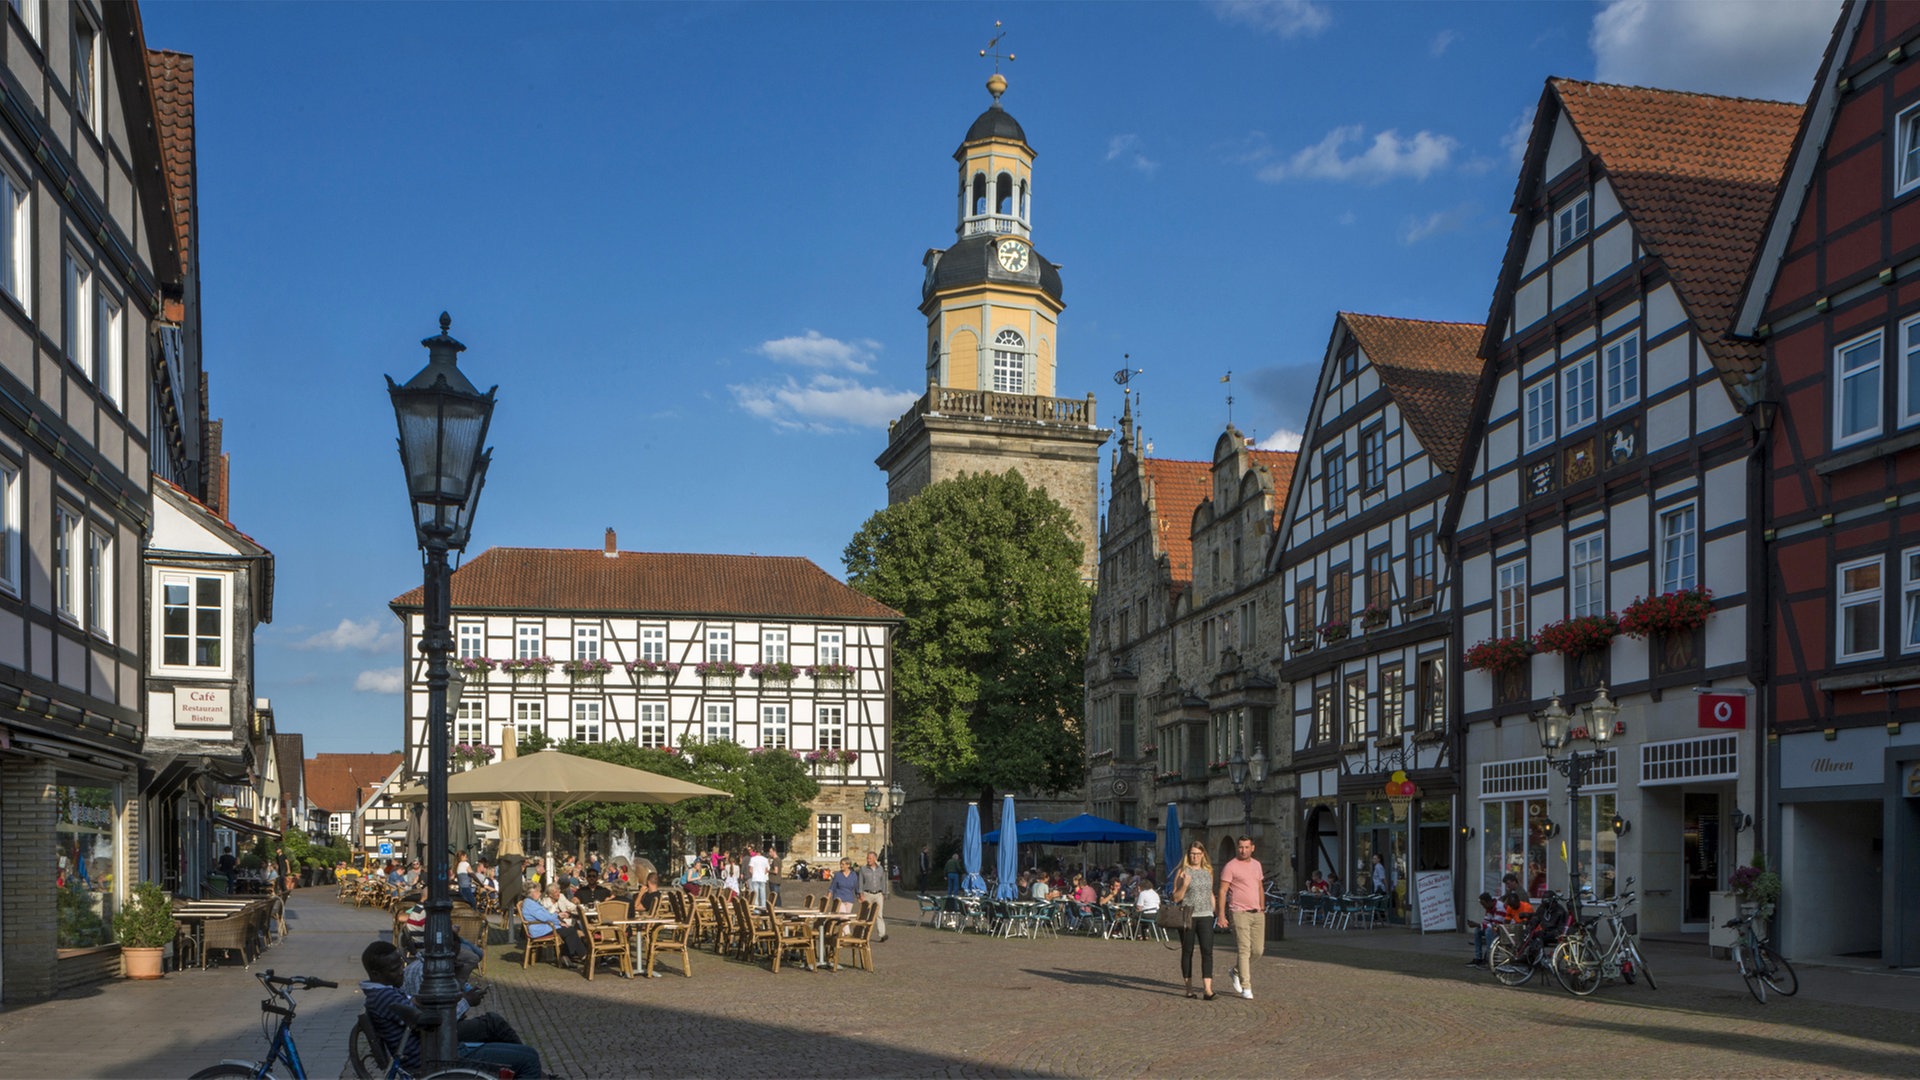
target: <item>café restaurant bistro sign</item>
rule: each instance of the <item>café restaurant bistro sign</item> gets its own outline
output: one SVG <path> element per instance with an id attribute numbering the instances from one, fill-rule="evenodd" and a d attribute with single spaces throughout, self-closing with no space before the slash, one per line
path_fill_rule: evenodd
<path id="1" fill-rule="evenodd" d="M 227 728 L 231 726 L 231 689 L 225 688 L 181 686 L 174 690 L 174 719 L 176 726 L 197 728 L 216 727 Z"/>

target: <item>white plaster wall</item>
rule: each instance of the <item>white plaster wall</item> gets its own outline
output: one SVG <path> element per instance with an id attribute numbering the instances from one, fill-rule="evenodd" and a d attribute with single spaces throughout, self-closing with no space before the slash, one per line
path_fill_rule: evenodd
<path id="1" fill-rule="evenodd" d="M 1710 431 L 1741 418 L 1734 408 L 1731 397 L 1722 383 L 1716 378 L 1699 388 L 1696 393 L 1698 418 L 1697 422 L 1701 432 Z M 1703 347 L 1699 352 L 1706 359 L 1706 351 Z"/>
<path id="2" fill-rule="evenodd" d="M 1535 531 L 1530 537 L 1529 562 L 1529 572 L 1530 584 L 1558 579 L 1564 572 L 1564 532 L 1560 527 L 1554 526 Z"/>
<path id="3" fill-rule="evenodd" d="M 1636 322 L 1642 314 L 1640 303 L 1631 303 L 1616 311 L 1603 316 L 1601 322 L 1603 336 L 1609 339 L 1623 327 Z"/>
<path id="4" fill-rule="evenodd" d="M 1516 291 L 1513 316 L 1518 330 L 1525 330 L 1541 319 L 1547 312 L 1547 301 L 1548 277 L 1543 275 L 1522 286 Z"/>
<path id="5" fill-rule="evenodd" d="M 1594 276 L 1597 281 L 1603 281 L 1622 270 L 1632 261 L 1633 247 L 1633 233 L 1627 222 L 1621 221 L 1609 227 L 1593 239 Z"/>
<path id="6" fill-rule="evenodd" d="M 1650 349 L 1642 349 L 1645 366 L 1645 378 L 1642 390 L 1643 397 L 1651 397 L 1690 378 L 1691 334 L 1685 334 Z"/>
<path id="7" fill-rule="evenodd" d="M 1556 366 L 1557 360 L 1555 352 L 1550 348 L 1524 361 L 1521 366 L 1521 382 L 1531 386 L 1537 377 L 1551 370 Z"/>
<path id="8" fill-rule="evenodd" d="M 1510 470 L 1492 479 L 1486 484 L 1488 503 L 1487 509 L 1489 518 L 1496 518 L 1512 512 L 1517 509 L 1520 489 L 1518 470 Z"/>
<path id="9" fill-rule="evenodd" d="M 1742 458 L 1707 471 L 1703 486 L 1705 504 L 1702 514 L 1703 523 L 1709 529 L 1743 520 L 1746 516 L 1746 463 Z M 1715 392 L 1718 388 L 1709 388 L 1709 392 Z"/>
<path id="10" fill-rule="evenodd" d="M 1549 254 L 1550 226 L 1547 222 L 1534 225 L 1530 235 L 1528 248 L 1522 270 L 1522 274 L 1531 274 L 1545 263 Z"/>
<path id="11" fill-rule="evenodd" d="M 1689 398 L 1684 395 L 1655 405 L 1646 411 L 1646 452 L 1651 453 L 1667 447 L 1687 441 L 1690 436 Z"/>
<path id="12" fill-rule="evenodd" d="M 1582 147 L 1576 132 L 1565 116 L 1556 112 L 1552 125 L 1548 151 L 1544 164 L 1544 179 L 1550 181 L 1579 161 L 1582 155 Z"/>
<path id="13" fill-rule="evenodd" d="M 1746 640 L 1746 605 L 1742 604 L 1731 608 L 1718 611 L 1705 625 L 1705 665 L 1711 667 L 1741 663 L 1747 657 Z M 1724 595 L 1716 587 L 1715 596 Z"/>
<path id="14" fill-rule="evenodd" d="M 1608 223 L 1621 212 L 1621 206 L 1609 180 L 1603 177 L 1595 181 L 1592 190 L 1592 200 L 1591 215 L 1594 222 L 1600 224 Z"/>
<path id="15" fill-rule="evenodd" d="M 1556 263 L 1552 271 L 1553 290 L 1552 304 L 1556 309 L 1579 298 L 1586 290 L 1588 285 L 1586 252 L 1584 243 L 1569 249 L 1569 255 Z"/>
<path id="16" fill-rule="evenodd" d="M 1584 351 L 1594 342 L 1595 336 L 1594 329 L 1590 326 L 1573 333 L 1560 343 L 1558 350 L 1559 356 L 1563 359 L 1572 358 Z"/>
<path id="17" fill-rule="evenodd" d="M 1631 498 L 1609 506 L 1607 546 L 1609 557 L 1616 560 L 1647 552 L 1649 547 L 1648 508 L 1644 498 Z"/>
<path id="18" fill-rule="evenodd" d="M 1646 323 L 1648 336 L 1656 336 L 1680 323 L 1686 319 L 1684 310 L 1670 284 L 1660 286 L 1646 297 Z"/>

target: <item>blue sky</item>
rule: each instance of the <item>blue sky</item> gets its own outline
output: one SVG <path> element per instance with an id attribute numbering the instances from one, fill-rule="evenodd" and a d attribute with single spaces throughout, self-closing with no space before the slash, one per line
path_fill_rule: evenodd
<path id="1" fill-rule="evenodd" d="M 411 376 L 444 308 L 475 383 L 499 386 L 494 459 L 471 550 L 500 545 L 597 548 L 611 525 L 624 549 L 801 554 L 839 575 L 841 548 L 884 499 L 884 427 L 922 388 L 921 255 L 954 241 L 954 147 L 988 98 L 980 49 L 1004 19 L 1008 108 L 1035 145 L 1034 242 L 1065 279 L 1058 393 L 1099 395 L 1102 423 L 1118 419 L 1117 368 L 1139 367 L 1140 417 L 1159 457 L 1205 458 L 1228 415 L 1221 375 L 1233 371 L 1234 422 L 1270 446 L 1298 429 L 1335 311 L 1482 320 L 1504 244 L 1521 140 L 1544 79 L 1551 75 L 1803 100 L 1838 3 L 1292 3 L 1200 4 L 273 4 L 149 2 L 143 9 L 149 45 L 195 54 L 206 363 L 233 462 L 232 518 L 278 558 L 275 622 L 259 632 L 258 691 L 313 752 L 390 750 L 401 743 L 398 625 L 385 603 L 420 581 L 382 375 Z"/>

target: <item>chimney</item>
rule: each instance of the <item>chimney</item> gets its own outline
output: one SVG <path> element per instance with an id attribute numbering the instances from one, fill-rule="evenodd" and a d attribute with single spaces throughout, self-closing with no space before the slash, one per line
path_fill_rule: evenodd
<path id="1" fill-rule="evenodd" d="M 608 527 L 605 532 L 605 557 L 610 558 L 616 558 L 618 554 L 617 546 L 616 533 L 612 527 Z"/>

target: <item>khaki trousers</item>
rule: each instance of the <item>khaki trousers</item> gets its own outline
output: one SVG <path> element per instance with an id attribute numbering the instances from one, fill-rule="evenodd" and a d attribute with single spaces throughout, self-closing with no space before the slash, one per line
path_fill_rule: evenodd
<path id="1" fill-rule="evenodd" d="M 860 895 L 866 900 L 873 902 L 875 906 L 874 925 L 872 933 L 873 939 L 877 941 L 884 941 L 887 937 L 887 930 L 884 916 L 885 892 L 864 892 Z"/>
<path id="2" fill-rule="evenodd" d="M 1253 988 L 1251 959 L 1264 953 L 1264 933 L 1265 913 L 1257 911 L 1229 911 L 1229 918 L 1235 937 L 1237 952 L 1237 969 L 1243 987 L 1250 992 Z"/>

